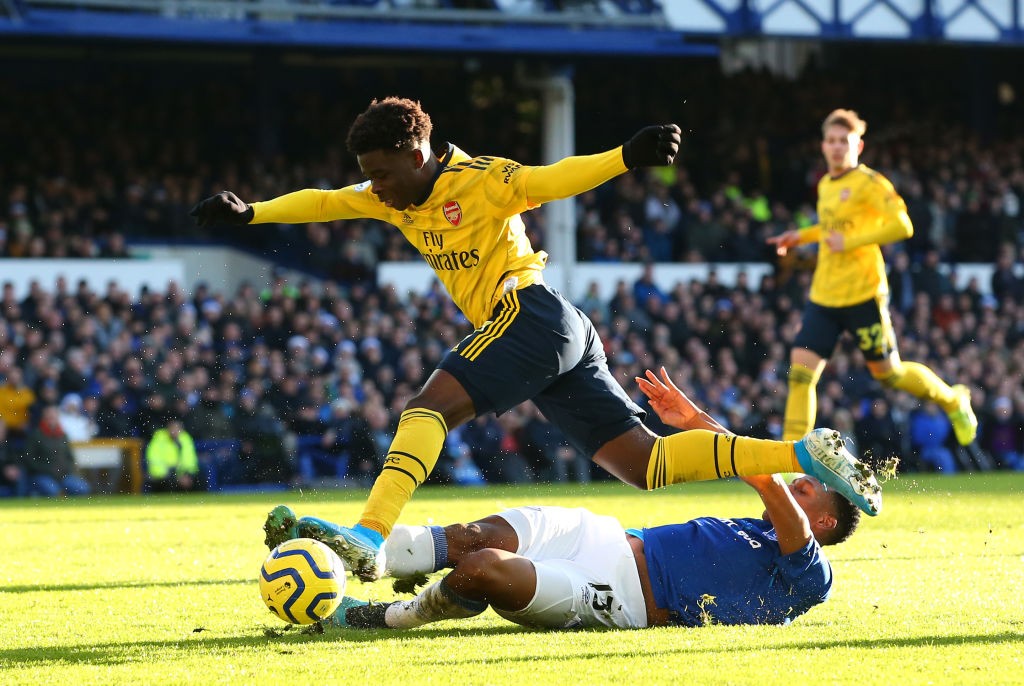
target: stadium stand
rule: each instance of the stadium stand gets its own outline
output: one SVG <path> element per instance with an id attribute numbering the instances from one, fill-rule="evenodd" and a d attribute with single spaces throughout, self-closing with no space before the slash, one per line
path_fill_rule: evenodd
<path id="1" fill-rule="evenodd" d="M 46 62 L 29 61 L 0 78 L 0 85 L 15 103 L 0 116 L 13 162 L 0 171 L 8 202 L 0 210 L 0 256 L 120 256 L 144 241 L 229 242 L 268 254 L 281 263 L 344 282 L 367 278 L 379 261 L 420 259 L 393 230 L 373 222 L 267 228 L 232 233 L 200 231 L 188 220 L 187 209 L 196 198 L 228 186 L 247 198 L 267 198 L 302 187 L 337 187 L 360 179 L 338 132 L 370 98 L 414 82 L 419 93 L 448 93 L 454 97 L 427 101 L 439 122 L 459 129 L 437 131 L 471 151 L 483 150 L 534 163 L 539 156 L 541 122 L 536 94 L 520 86 L 509 71 L 461 79 L 455 70 L 408 67 L 377 69 L 371 83 L 356 72 L 278 70 L 274 85 L 260 84 L 258 65 L 241 68 L 229 87 L 207 77 L 192 83 L 196 95 L 184 103 L 177 95 L 180 79 L 167 64 L 140 68 L 110 59 L 101 69 L 71 66 L 64 77 L 54 77 Z M 706 64 L 685 75 L 653 75 L 678 81 L 685 104 L 672 105 L 650 94 L 623 106 L 616 119 L 642 121 L 681 117 L 688 127 L 681 165 L 667 174 L 629 175 L 582 198 L 577 229 L 578 258 L 585 261 L 760 261 L 769 259 L 763 237 L 812 220 L 815 182 L 824 171 L 813 152 L 817 135 L 813 117 L 792 117 L 793 112 L 824 113 L 836 102 L 859 102 L 871 122 L 864 161 L 890 177 L 907 200 L 917 231 L 906 247 L 915 263 L 934 247 L 943 262 L 993 262 L 1001 243 L 1022 244 L 1021 196 L 1024 191 L 1024 140 L 1012 123 L 1021 106 L 996 107 L 974 126 L 953 93 L 934 93 L 914 79 L 900 96 L 880 98 L 854 76 L 837 88 L 821 70 L 811 68 L 797 81 L 750 70 L 723 77 Z M 579 112 L 603 112 L 597 93 L 629 91 L 629 74 L 581 68 L 576 75 Z M 609 124 L 581 115 L 578 127 L 581 153 L 619 140 Z M 532 235 L 541 246 L 547 241 L 542 215 L 528 214 Z M 253 109 L 253 98 L 272 102 Z"/>
<path id="2" fill-rule="evenodd" d="M 169 414 L 181 417 L 196 440 L 212 489 L 272 484 L 359 483 L 373 476 L 402 405 L 442 353 L 467 330 L 464 321 L 443 299 L 412 295 L 405 299 L 389 288 L 348 290 L 332 286 L 320 294 L 304 283 L 261 299 L 252 292 L 210 293 L 201 303 L 180 292 L 149 293 L 137 299 L 115 289 L 103 295 L 85 289 L 62 293 L 37 292 L 19 301 L 8 295 L 0 304 L 0 375 L 23 364 L 26 384 L 39 396 L 35 411 L 72 393 L 94 397 L 100 436 L 145 437 Z M 791 286 L 775 284 L 773 276 L 756 286 L 723 287 L 694 280 L 638 303 L 632 284 L 622 283 L 610 301 L 583 303 L 600 328 L 614 375 L 634 394 L 632 378 L 642 370 L 665 365 L 683 388 L 732 430 L 768 438 L 780 432 L 787 353 L 799 312 L 804 274 Z M 1024 330 L 1018 301 L 981 295 L 977 283 L 955 289 L 945 313 L 921 290 L 907 312 L 893 312 L 903 349 L 956 381 L 974 386 L 982 423 L 980 443 L 1005 468 L 1018 468 L 1024 413 Z M 906 456 L 908 469 L 934 469 L 928 453 L 913 441 L 921 412 L 913 398 L 881 390 L 862 369 L 853 345 L 842 345 L 821 382 L 819 424 L 842 424 L 845 414 L 862 449 Z M 483 429 L 460 433 L 478 470 L 496 481 L 563 477 L 576 456 L 550 429 L 533 426 L 535 411 L 525 406 Z M 942 445 L 953 457 L 953 468 L 985 468 L 985 457 L 961 450 L 948 438 Z M 450 445 L 436 478 L 456 482 L 461 450 Z"/>
<path id="3" fill-rule="evenodd" d="M 511 69 L 473 71 L 448 63 L 376 65 L 371 79 L 357 69 L 292 69 L 282 62 L 236 62 L 237 76 L 227 85 L 202 69 L 182 75 L 163 57 L 140 63 L 118 52 L 82 47 L 90 58 L 71 65 L 66 57 L 10 57 L 0 85 L 11 106 L 0 111 L 0 129 L 10 161 L 0 166 L 0 257 L 125 257 L 151 243 L 231 244 L 307 274 L 308 282 L 284 279 L 263 294 L 244 284 L 232 291 L 125 290 L 115 284 L 102 294 L 80 284 L 18 297 L 7 287 L 0 296 L 0 376 L 18 367 L 36 398 L 32 413 L 73 393 L 95 398 L 101 437 L 145 437 L 168 411 L 182 418 L 197 442 L 211 489 L 339 483 L 365 485 L 372 478 L 403 402 L 468 325 L 440 293 L 402 294 L 375 279 L 378 263 L 418 259 L 395 231 L 373 222 L 341 222 L 228 233 L 199 231 L 186 216 L 192 201 L 227 186 L 253 200 L 308 186 L 333 187 L 360 180 L 339 133 L 372 96 L 410 90 L 426 99 L 438 122 L 458 129 L 437 131 L 466 148 L 537 162 L 541 127 L 536 95 L 520 85 Z M 981 420 L 980 450 L 964 451 L 947 439 L 936 447 L 915 438 L 930 418 L 906 397 L 876 387 L 848 345 L 834 357 L 821 382 L 819 423 L 846 426 L 863 448 L 904 454 L 909 469 L 965 469 L 1020 468 L 1024 445 L 1023 219 L 1024 165 L 1016 99 L 966 111 L 959 95 L 909 78 L 902 93 L 877 96 L 854 75 L 840 86 L 813 63 L 796 81 L 752 70 L 722 76 L 717 65 L 696 62 L 687 73 L 651 70 L 652 82 L 671 82 L 679 96 L 645 92 L 617 103 L 613 118 L 597 93 L 633 93 L 630 70 L 581 65 L 576 74 L 581 152 L 615 143 L 633 122 L 680 117 L 688 128 L 681 164 L 665 172 L 627 175 L 579 199 L 577 229 L 579 259 L 594 262 L 769 262 L 764 237 L 812 221 L 818 115 L 838 103 L 859 103 L 871 123 L 866 162 L 890 177 L 907 199 L 917 230 L 914 239 L 889 251 L 895 323 L 905 357 L 929 363 L 947 379 L 974 386 Z M 806 291 L 808 255 L 797 255 L 760 283 L 683 282 L 659 291 L 644 283 L 621 283 L 612 297 L 590 296 L 579 303 L 600 327 L 615 376 L 632 392 L 635 373 L 662 364 L 721 421 L 734 430 L 768 437 L 780 431 L 788 351 Z M 597 478 L 526 406 L 483 428 L 454 435 L 436 474 L 437 481 Z M 956 281 L 957 263 L 992 263 L 991 283 Z M 531 213 L 528 227 L 537 246 L 548 244 L 543 216 Z M 186 80 L 194 97 L 179 97 Z"/>

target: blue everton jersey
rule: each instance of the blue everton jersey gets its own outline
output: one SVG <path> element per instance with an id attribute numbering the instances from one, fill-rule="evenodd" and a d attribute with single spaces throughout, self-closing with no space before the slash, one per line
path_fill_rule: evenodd
<path id="1" fill-rule="evenodd" d="M 804 548 L 788 555 L 781 554 L 774 529 L 769 522 L 759 519 L 725 519 L 702 517 L 686 523 L 643 529 L 643 540 L 653 593 L 658 606 L 670 611 L 673 623 L 689 626 L 700 626 L 709 621 L 721 624 L 785 624 L 828 598 L 832 581 L 831 568 L 818 543 L 813 538 Z"/>

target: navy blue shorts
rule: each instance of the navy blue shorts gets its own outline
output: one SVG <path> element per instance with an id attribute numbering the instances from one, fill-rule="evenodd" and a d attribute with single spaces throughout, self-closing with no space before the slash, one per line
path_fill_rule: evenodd
<path id="1" fill-rule="evenodd" d="M 830 357 L 842 332 L 847 331 L 853 335 L 866 360 L 873 361 L 887 360 L 891 354 L 897 350 L 896 339 L 888 309 L 888 297 L 882 297 L 847 307 L 827 307 L 809 302 L 804 310 L 801 328 L 794 341 L 794 347 L 809 349 L 825 360 Z"/>
<path id="2" fill-rule="evenodd" d="M 532 400 L 550 422 L 558 426 L 572 445 L 590 458 L 607 442 L 640 424 L 645 413 L 626 393 L 610 374 L 602 343 L 591 321 L 554 289 L 540 283 L 505 295 L 487 322 L 464 339 L 442 359 L 437 368 L 452 373 L 472 398 L 477 416 L 491 412 L 500 414 L 527 400 Z"/>

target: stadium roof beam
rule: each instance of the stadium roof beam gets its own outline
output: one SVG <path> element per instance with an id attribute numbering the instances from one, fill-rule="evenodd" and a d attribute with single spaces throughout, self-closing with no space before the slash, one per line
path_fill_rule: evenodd
<path id="1" fill-rule="evenodd" d="M 285 17 L 340 19 L 381 19 L 453 23 L 600 26 L 667 28 L 668 24 L 662 13 L 623 14 L 569 9 L 556 12 L 511 12 L 498 9 L 467 9 L 393 6 L 383 0 L 345 4 L 300 4 L 282 0 L 256 0 L 243 2 L 239 0 L 20 0 L 27 6 L 73 8 L 80 10 L 117 10 L 171 17 L 202 19 L 234 19 L 257 18 L 276 20 Z"/>
<path id="2" fill-rule="evenodd" d="M 0 21 L 0 34 L 92 39 L 103 38 L 194 43 L 304 46 L 358 50 L 384 50 L 531 55 L 717 56 L 717 45 L 687 43 L 682 32 L 669 27 L 660 13 L 607 13 L 581 11 L 520 13 L 497 10 L 477 10 L 393 8 L 380 2 L 369 5 L 292 4 L 278 0 L 245 3 L 226 0 L 25 0 L 24 22 Z"/>
<path id="3" fill-rule="evenodd" d="M 716 55 L 716 46 L 689 41 L 722 38 L 776 38 L 822 40 L 879 40 L 1024 45 L 1024 0 L 658 0 L 577 0 L 559 11 L 547 0 L 494 0 L 496 9 L 454 9 L 450 0 L 435 0 L 437 7 L 412 6 L 413 0 L 326 0 L 311 3 L 275 0 L 0 0 L 0 34 L 62 37 L 73 36 L 189 42 L 191 32 L 198 42 L 215 43 L 218 32 L 213 27 L 235 26 L 223 31 L 225 43 L 303 44 L 308 46 L 528 54 L 633 55 L 661 56 Z M 331 31 L 316 31 L 304 42 L 310 26 L 330 25 Z M 380 26 L 402 29 L 389 38 Z M 351 39 L 366 29 L 366 40 Z M 431 40 L 442 44 L 429 48 Z"/>
<path id="4" fill-rule="evenodd" d="M 853 40 L 935 41 L 1014 45 L 1024 44 L 1024 0 L 662 0 L 663 16 L 670 26 L 691 35 L 709 35 L 753 38 L 778 37 L 808 39 Z"/>

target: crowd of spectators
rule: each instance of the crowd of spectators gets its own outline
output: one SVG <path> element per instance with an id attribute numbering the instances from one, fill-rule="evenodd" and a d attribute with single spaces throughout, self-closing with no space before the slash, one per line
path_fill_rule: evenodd
<path id="1" fill-rule="evenodd" d="M 172 74 L 120 68 L 94 81 L 69 82 L 49 73 L 27 86 L 22 73 L 0 75 L 19 107 L 0 110 L 7 160 L 0 168 L 0 257 L 127 257 L 129 244 L 175 241 L 236 243 L 302 269 L 324 284 L 279 282 L 263 293 L 244 283 L 235 292 L 181 291 L 126 293 L 114 280 L 102 294 L 68 282 L 18 298 L 8 283 L 0 294 L 0 431 L 7 432 L 1 488 L 25 490 L 16 473 L 40 472 L 27 449 L 53 432 L 53 415 L 65 440 L 109 436 L 149 438 L 174 423 L 200 446 L 220 441 L 236 446 L 216 474 L 218 484 L 308 484 L 327 478 L 365 485 L 374 479 L 402 405 L 469 327 L 442 291 L 404 295 L 374 281 L 379 261 L 420 259 L 395 229 L 371 220 L 206 232 L 186 216 L 191 203 L 213 191 L 230 188 L 247 200 L 264 199 L 302 187 L 336 187 L 361 180 L 340 133 L 373 96 L 408 92 L 409 73 L 376 69 L 372 80 L 352 69 L 270 82 L 262 72 L 241 70 L 236 80 L 189 83 L 197 97 L 181 99 Z M 673 168 L 625 175 L 578 198 L 577 246 L 581 260 L 611 262 L 771 262 L 763 238 L 814 221 L 814 187 L 823 170 L 817 150 L 819 116 L 838 105 L 860 106 L 870 125 L 864 161 L 888 176 L 905 197 L 917 231 L 912 239 L 887 251 L 892 271 L 893 315 L 903 354 L 974 390 L 981 426 L 978 448 L 958 449 L 940 412 L 875 385 L 847 342 L 832 359 L 819 386 L 819 424 L 836 426 L 873 456 L 902 455 L 907 469 L 1016 468 L 1024 466 L 1024 285 L 1018 275 L 1024 243 L 1024 140 L 993 111 L 992 136 L 980 137 L 914 80 L 902 94 L 870 95 L 851 75 L 845 92 L 814 69 L 797 82 L 750 71 L 730 76 L 698 68 L 676 76 L 679 92 L 718 93 L 716 110 L 697 100 L 683 108 L 686 136 L 680 162 Z M 664 365 L 683 388 L 735 432 L 778 438 L 786 389 L 786 361 L 808 286 L 807 254 L 796 253 L 762 283 L 683 282 L 664 293 L 648 278 L 620 284 L 611 300 L 590 295 L 579 303 L 601 330 L 615 377 L 634 395 L 634 375 Z M 434 480 L 467 483 L 600 478 L 602 473 L 578 456 L 529 404 L 499 417 L 483 417 L 451 433 Z M 492 153 L 537 163 L 541 120 L 536 95 L 504 79 L 425 67 L 418 71 L 427 93 L 446 93 L 445 99 L 423 98 L 435 121 L 435 142 L 451 139 L 472 153 Z M 647 97 L 617 103 L 620 131 L 598 116 L 580 117 L 580 152 L 604 149 L 626 138 L 636 126 L 680 117 L 678 106 Z M 629 92 L 626 72 L 579 71 L 577 107 L 584 116 L 603 112 L 597 93 Z M 976 283 L 955 283 L 939 264 L 971 261 L 995 264 L 990 296 Z M 66 469 L 32 485 L 36 492 L 81 491 Z M 547 243 L 543 213 L 525 215 L 535 246 Z M 936 101 L 947 120 L 914 116 Z M 181 486 L 177 473 L 153 481 Z M 175 426 L 172 444 L 184 445 Z"/>
<path id="2" fill-rule="evenodd" d="M 221 484 L 306 484 L 331 477 L 366 486 L 375 477 L 402 408 L 444 354 L 468 332 L 469 325 L 440 289 L 405 296 L 388 287 L 292 284 L 280 279 L 262 295 L 244 283 L 235 293 L 217 293 L 201 286 L 189 294 L 175 287 L 134 298 L 113 282 L 103 294 L 61 283 L 54 293 L 38 288 L 19 300 L 8 283 L 0 293 L 0 417 L 8 435 L 6 463 L 31 470 L 32 433 L 53 434 L 54 420 L 65 435 L 79 438 L 136 436 L 146 440 L 176 419 L 194 441 L 234 441 L 239 449 L 221 477 Z M 893 319 L 904 355 L 927 363 L 948 380 L 972 387 L 981 425 L 977 449 L 961 450 L 950 437 L 945 416 L 906 395 L 882 389 L 865 372 L 852 341 L 842 343 L 819 384 L 819 425 L 835 426 L 876 459 L 901 455 L 905 470 L 1024 468 L 1024 316 L 1019 277 L 996 270 L 1000 296 L 984 295 L 977 281 L 957 285 L 948 276 L 919 268 L 906 274 L 914 293 L 893 303 Z M 610 300 L 589 296 L 580 301 L 602 334 L 613 375 L 641 402 L 633 377 L 664 365 L 680 386 L 732 431 L 778 439 L 785 398 L 788 351 L 798 324 L 809 273 L 798 268 L 784 283 L 775 275 L 726 287 L 715 278 L 678 284 L 666 293 L 650 280 L 650 270 L 633 284 L 621 282 Z M 434 480 L 469 483 L 600 478 L 599 470 L 582 459 L 529 403 L 500 417 L 484 417 L 450 433 Z M 899 283 L 906 253 L 897 253 L 891 278 Z M 658 430 L 666 430 L 652 414 L 647 420 Z M 1012 246 L 1005 247 L 1005 261 L 1012 262 Z"/>
<path id="3" fill-rule="evenodd" d="M 542 114 L 537 93 L 522 86 L 509 74 L 462 74 L 456 69 L 378 69 L 371 83 L 356 70 L 324 75 L 313 69 L 271 79 L 262 72 L 241 69 L 232 83 L 196 81 L 193 98 L 181 100 L 172 74 L 132 70 L 122 65 L 101 80 L 23 84 L 11 73 L 3 90 L 17 95 L 20 105 L 0 114 L 9 161 L 0 171 L 6 203 L 0 207 L 0 257 L 125 257 L 128 244 L 150 241 L 227 242 L 243 245 L 345 285 L 372 280 L 379 261 L 419 260 L 418 255 L 393 228 L 372 220 L 257 227 L 248 230 L 198 229 L 187 217 L 191 204 L 211 193 L 229 187 L 245 200 L 265 199 L 304 187 L 338 187 L 363 180 L 354 159 L 345 151 L 342 131 L 373 96 L 420 89 L 447 96 L 423 99 L 435 122 L 435 144 L 451 139 L 472 154 L 499 154 L 530 164 L 540 162 Z M 990 112 L 984 136 L 972 128 L 950 94 L 922 91 L 921 79 L 910 79 L 898 95 L 866 86 L 856 74 L 845 75 L 840 88 L 831 72 L 810 68 L 796 81 L 753 70 L 725 76 L 716 68 L 701 64 L 682 74 L 664 74 L 685 97 L 685 104 L 652 93 L 617 104 L 614 127 L 605 116 L 608 92 L 630 92 L 629 70 L 580 69 L 577 75 L 578 152 L 595 152 L 622 142 L 638 125 L 677 119 L 685 128 L 680 164 L 670 169 L 626 175 L 578 198 L 577 244 L 580 260 L 601 262 L 770 261 L 764 238 L 814 221 L 815 185 L 825 170 L 818 148 L 820 118 L 837 105 L 857 107 L 870 123 L 863 161 L 889 177 L 906 199 L 916 230 L 906 247 L 914 264 L 934 249 L 942 262 L 993 262 L 1002 243 L 1024 244 L 1024 134 L 1004 119 L 1019 113 L 1020 104 L 1001 104 L 992 93 L 970 107 Z M 525 218 L 535 246 L 548 244 L 543 213 L 531 212 Z"/>

